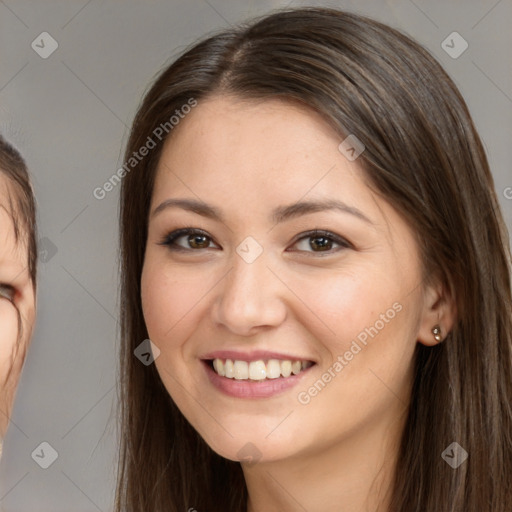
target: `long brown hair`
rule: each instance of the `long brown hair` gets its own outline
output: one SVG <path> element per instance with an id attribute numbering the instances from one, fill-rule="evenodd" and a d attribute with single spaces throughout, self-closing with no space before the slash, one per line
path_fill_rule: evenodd
<path id="1" fill-rule="evenodd" d="M 298 101 L 321 114 L 343 138 L 354 133 L 367 147 L 358 160 L 369 183 L 401 213 L 416 233 L 426 275 L 440 278 L 455 299 L 458 313 L 457 323 L 444 342 L 434 347 L 416 346 L 413 393 L 402 438 L 390 512 L 505 512 L 512 502 L 512 340 L 510 257 L 506 228 L 500 212 L 487 159 L 464 100 L 444 70 L 424 48 L 395 29 L 359 15 L 323 8 L 282 10 L 248 24 L 224 31 L 197 43 L 161 73 L 145 97 L 135 118 L 125 154 L 127 160 L 145 144 L 154 131 L 192 98 L 199 102 L 214 94 L 230 94 L 237 97 L 261 99 L 278 97 Z M 162 384 L 155 365 L 143 366 L 133 355 L 134 348 L 148 337 L 141 308 L 140 282 L 147 234 L 148 213 L 157 164 L 165 141 L 165 137 L 123 177 L 120 214 L 122 271 L 121 306 L 121 442 L 116 511 L 131 512 L 200 510 L 245 512 L 247 492 L 239 463 L 226 460 L 214 453 L 184 418 Z M 470 454 L 466 462 L 454 471 L 441 457 L 442 451 L 455 440 Z"/>

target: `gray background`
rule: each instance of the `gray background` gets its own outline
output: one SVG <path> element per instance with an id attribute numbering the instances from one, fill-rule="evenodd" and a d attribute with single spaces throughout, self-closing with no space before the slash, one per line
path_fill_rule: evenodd
<path id="1" fill-rule="evenodd" d="M 509 230 L 512 225 L 512 148 L 512 64 L 510 60 L 512 0 L 450 2 L 421 0 L 309 2 L 203 0 L 141 1 L 48 1 L 0 0 L 0 130 L 24 155 L 32 172 L 38 203 L 39 227 L 44 259 L 39 268 L 38 315 L 36 330 L 24 369 L 0 467 L 0 502 L 7 511 L 111 511 L 115 478 L 116 433 L 117 271 L 117 220 L 118 186 L 101 201 L 91 194 L 120 167 L 129 124 L 150 81 L 161 68 L 188 45 L 209 32 L 286 5 L 320 5 L 344 8 L 371 16 L 407 32 L 432 51 L 454 79 L 468 103 L 486 147 Z M 30 47 L 33 40 L 45 30 L 58 42 L 58 50 L 44 60 Z M 459 32 L 470 46 L 457 60 L 450 57 L 440 44 L 453 31 Z M 30 455 L 45 440 L 58 452 L 58 459 L 47 469 L 40 468 Z"/>

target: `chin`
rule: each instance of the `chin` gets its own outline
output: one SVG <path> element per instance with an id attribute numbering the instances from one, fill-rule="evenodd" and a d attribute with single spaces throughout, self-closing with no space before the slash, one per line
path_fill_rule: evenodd
<path id="1" fill-rule="evenodd" d="M 258 462 L 269 462 L 284 459 L 294 455 L 298 447 L 283 445 L 278 438 L 274 440 L 268 438 L 268 429 L 264 432 L 254 431 L 249 435 L 247 428 L 243 436 L 236 436 L 234 431 L 232 437 L 226 433 L 215 438 L 209 436 L 203 438 L 210 448 L 217 454 L 226 459 L 237 462 L 247 462 L 251 464 Z M 294 437 L 288 437 L 289 440 Z"/>

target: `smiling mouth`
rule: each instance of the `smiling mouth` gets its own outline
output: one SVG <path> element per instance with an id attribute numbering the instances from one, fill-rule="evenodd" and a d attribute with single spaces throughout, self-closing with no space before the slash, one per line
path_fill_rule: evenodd
<path id="1" fill-rule="evenodd" d="M 216 374 L 224 378 L 246 381 L 260 381 L 287 378 L 293 375 L 297 375 L 315 364 L 313 361 L 289 360 L 280 360 L 276 359 L 249 361 L 216 358 L 216 359 L 205 361 Z"/>

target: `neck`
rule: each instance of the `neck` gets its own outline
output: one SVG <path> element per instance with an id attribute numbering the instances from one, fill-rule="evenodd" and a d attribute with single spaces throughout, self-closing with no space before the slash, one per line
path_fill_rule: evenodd
<path id="1" fill-rule="evenodd" d="M 390 499 L 399 445 L 405 419 L 405 413 L 399 419 L 385 425 L 361 427 L 336 444 L 281 460 L 268 462 L 260 462 L 252 466 L 242 465 L 248 490 L 247 512 L 290 512 L 312 510 L 319 510 L 343 512 L 359 512 L 363 510 L 371 512 L 388 512 L 388 504 Z"/>

